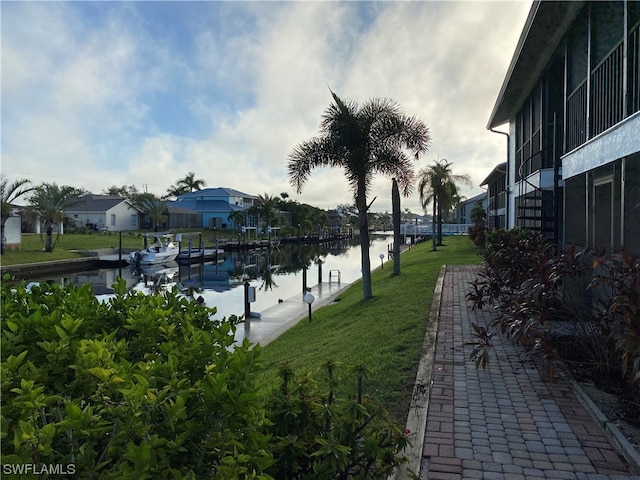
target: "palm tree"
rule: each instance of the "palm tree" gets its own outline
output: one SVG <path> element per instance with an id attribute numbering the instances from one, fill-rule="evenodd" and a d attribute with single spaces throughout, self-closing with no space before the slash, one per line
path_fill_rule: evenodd
<path id="1" fill-rule="evenodd" d="M 53 242 L 52 234 L 53 228 L 62 224 L 65 217 L 65 211 L 74 205 L 78 203 L 78 198 L 87 192 L 70 186 L 59 186 L 54 183 L 44 183 L 34 189 L 34 193 L 28 200 L 40 218 L 46 233 L 45 252 L 52 252 L 58 240 L 60 233 L 59 229 L 56 238 L 56 242 Z"/>
<path id="2" fill-rule="evenodd" d="M 201 190 L 206 184 L 205 180 L 201 179 L 195 179 L 195 172 L 190 172 L 183 178 L 178 180 L 176 184 L 172 186 L 167 189 L 167 195 L 163 198 L 175 198 L 183 194 L 195 191 Z"/>
<path id="3" fill-rule="evenodd" d="M 189 172 L 185 177 L 177 182 L 178 187 L 183 187 L 186 192 L 191 192 L 201 190 L 206 184 L 205 180 L 201 179 L 195 179 L 195 172 Z"/>
<path id="4" fill-rule="evenodd" d="M 168 219 L 166 212 L 166 202 L 155 196 L 155 194 L 147 193 L 145 194 L 141 194 L 137 201 L 137 205 L 142 211 L 151 221 L 153 224 L 153 231 L 158 233 L 160 225 L 165 223 Z"/>
<path id="5" fill-rule="evenodd" d="M 258 195 L 257 204 L 255 209 L 257 214 L 262 218 L 265 228 L 271 225 L 277 225 L 279 218 L 278 200 L 275 196 L 271 196 L 265 193 L 264 195 Z"/>
<path id="6" fill-rule="evenodd" d="M 6 222 L 12 214 L 13 208 L 12 203 L 22 196 L 34 190 L 35 187 L 27 186 L 32 182 L 25 178 L 17 180 L 10 184 L 6 176 L 4 174 L 0 176 L 1 219 L 1 239 L 0 254 L 4 254 L 6 246 L 5 227 Z"/>
<path id="7" fill-rule="evenodd" d="M 437 245 L 442 245 L 442 214 L 450 208 L 458 191 L 456 183 L 461 182 L 467 184 L 471 183 L 469 175 L 461 175 L 453 174 L 451 168 L 452 164 L 445 159 L 441 160 L 436 160 L 434 164 L 419 171 L 419 183 L 418 188 L 420 195 L 420 200 L 424 210 L 431 202 L 433 206 L 433 215 L 432 219 L 433 225 L 433 250 L 435 250 Z"/>
<path id="8" fill-rule="evenodd" d="M 367 197 L 375 174 L 379 173 L 396 179 L 405 196 L 410 192 L 414 177 L 411 157 L 403 150 L 407 148 L 415 159 L 429 148 L 430 136 L 428 127 L 417 118 L 405 116 L 398 104 L 388 99 L 372 99 L 360 106 L 352 101 L 345 102 L 332 92 L 333 102 L 324 113 L 320 127 L 320 136 L 299 144 L 289 156 L 288 173 L 292 184 L 299 194 L 314 168 L 327 166 L 343 168 L 348 182 L 354 195 L 358 216 L 358 223 L 360 235 L 363 294 L 365 300 L 372 297 L 369 249 L 369 238 L 367 214 L 370 207 Z"/>

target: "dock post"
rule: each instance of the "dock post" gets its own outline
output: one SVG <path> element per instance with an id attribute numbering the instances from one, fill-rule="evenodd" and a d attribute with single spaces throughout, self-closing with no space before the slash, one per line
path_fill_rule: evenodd
<path id="1" fill-rule="evenodd" d="M 250 312 L 249 291 L 250 285 L 248 281 L 249 280 L 245 280 L 244 285 L 244 318 L 246 322 L 248 322 L 250 318 Z"/>
<path id="2" fill-rule="evenodd" d="M 302 272 L 303 274 L 303 283 L 302 288 L 303 296 L 307 291 L 307 266 L 305 265 L 304 264 Z"/>
<path id="3" fill-rule="evenodd" d="M 322 284 L 322 260 L 320 259 L 318 259 L 318 283 L 319 285 Z"/>

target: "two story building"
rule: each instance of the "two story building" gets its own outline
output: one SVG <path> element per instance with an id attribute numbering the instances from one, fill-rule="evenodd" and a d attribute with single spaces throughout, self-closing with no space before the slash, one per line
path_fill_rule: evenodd
<path id="1" fill-rule="evenodd" d="M 229 188 L 220 187 L 218 188 L 208 188 L 188 193 L 178 196 L 175 202 L 175 206 L 197 212 L 201 217 L 201 228 L 232 228 L 240 224 L 247 226 L 254 226 L 254 220 L 247 215 L 247 210 L 256 204 L 257 197 Z M 242 216 L 242 222 L 238 219 Z M 236 216 L 238 220 L 234 220 Z"/>
<path id="2" fill-rule="evenodd" d="M 612 252 L 618 252 L 622 244 L 633 254 L 640 254 L 640 1 L 617 0 L 585 2 L 534 1 L 487 126 L 492 131 L 508 123 L 507 160 L 504 170 L 505 228 L 519 226 L 536 229 L 564 245 L 574 244 L 585 247 L 603 247 Z"/>

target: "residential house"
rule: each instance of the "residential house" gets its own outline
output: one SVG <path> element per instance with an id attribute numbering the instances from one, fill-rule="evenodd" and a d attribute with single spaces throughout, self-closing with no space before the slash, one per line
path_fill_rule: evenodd
<path id="1" fill-rule="evenodd" d="M 257 197 L 229 188 L 218 187 L 220 188 L 208 188 L 184 194 L 178 196 L 174 205 L 196 212 L 201 216 L 201 223 L 198 227 L 211 229 L 218 228 L 232 228 L 237 226 L 236 223 L 245 224 L 245 226 L 256 226 L 256 220 L 247 214 L 247 210 L 256 204 Z M 233 217 L 234 212 L 244 213 L 244 217 L 242 222 L 234 222 Z"/>
<path id="2" fill-rule="evenodd" d="M 92 230 L 119 231 L 136 230 L 140 228 L 140 212 L 130 201 L 118 196 L 89 194 L 79 197 L 78 202 L 65 211 L 65 216 L 78 225 L 84 226 Z"/>
<path id="3" fill-rule="evenodd" d="M 508 145 L 506 171 L 506 227 L 520 226 L 537 229 L 564 245 L 574 244 L 585 247 L 603 247 L 615 253 L 623 245 L 633 254 L 640 255 L 640 105 L 640 1 L 567 2 L 534 1 L 488 123 L 489 130 L 508 124 Z"/>

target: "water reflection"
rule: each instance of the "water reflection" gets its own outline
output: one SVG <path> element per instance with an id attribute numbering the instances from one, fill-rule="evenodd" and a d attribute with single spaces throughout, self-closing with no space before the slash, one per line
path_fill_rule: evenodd
<path id="1" fill-rule="evenodd" d="M 40 281 L 54 281 L 76 285 L 91 283 L 97 296 L 108 299 L 113 293 L 112 285 L 119 276 L 124 279 L 128 289 L 151 293 L 177 287 L 184 295 L 195 298 L 203 296 L 208 307 L 217 307 L 216 319 L 244 313 L 244 288 L 240 288 L 246 280 L 256 291 L 256 299 L 251 305 L 251 311 L 258 312 L 298 293 L 302 294 L 305 276 L 308 287 L 320 282 L 329 282 L 330 271 L 339 271 L 342 283 L 350 283 L 361 277 L 359 244 L 355 241 L 320 244 L 308 244 L 282 245 L 273 248 L 247 252 L 236 251 L 220 256 L 217 261 L 180 265 L 174 262 L 137 268 L 126 265 L 116 268 L 71 274 L 55 278 L 33 280 Z M 378 254 L 387 252 L 387 245 L 392 239 L 386 235 L 375 235 L 372 240 L 370 250 L 372 267 L 378 266 Z"/>

